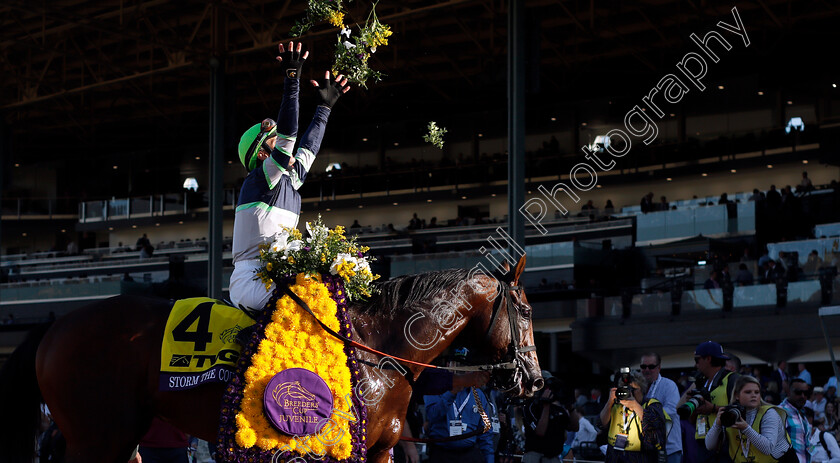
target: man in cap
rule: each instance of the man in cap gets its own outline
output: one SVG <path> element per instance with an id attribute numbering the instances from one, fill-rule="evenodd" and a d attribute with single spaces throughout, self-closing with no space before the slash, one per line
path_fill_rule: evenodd
<path id="1" fill-rule="evenodd" d="M 681 397 L 678 407 L 700 392 L 706 398 L 697 408 L 690 418 L 695 424 L 695 439 L 699 441 L 697 445 L 698 451 L 696 463 L 707 463 L 717 461 L 717 454 L 706 449 L 704 441 L 706 434 L 714 422 L 719 409 L 729 404 L 735 382 L 739 375 L 724 368 L 729 357 L 725 354 L 721 345 L 713 341 L 707 341 L 698 345 L 694 353 L 694 359 L 696 367 L 701 376 L 696 381 Z"/>
<path id="2" fill-rule="evenodd" d="M 254 274 L 261 266 L 259 259 L 259 245 L 269 244 L 282 227 L 295 228 L 299 219 L 301 200 L 298 192 L 319 150 L 331 108 L 342 94 L 348 92 L 347 80 L 340 75 L 332 82 L 328 71 L 323 82 L 310 81 L 317 90 L 318 105 L 311 123 L 304 134 L 295 153 L 298 125 L 300 72 L 309 52 L 301 54 L 302 46 L 290 41 L 287 51 L 281 43 L 278 58 L 285 76 L 284 93 L 277 121 L 266 119 L 247 130 L 239 142 L 239 158 L 249 172 L 241 188 L 235 213 L 233 240 L 233 271 L 230 281 L 230 298 L 234 305 L 247 311 L 262 310 L 270 298 L 273 288 L 267 288 Z"/>
<path id="3" fill-rule="evenodd" d="M 566 441 L 566 431 L 578 432 L 579 427 L 579 415 L 572 416 L 561 402 L 561 385 L 558 379 L 554 377 L 544 369 L 541 374 L 545 381 L 545 387 L 528 403 L 522 408 L 525 433 L 525 453 L 522 459 L 522 463 L 560 463 L 563 458 L 564 445 Z"/>
<path id="4" fill-rule="evenodd" d="M 813 388 L 812 394 L 812 398 L 806 403 L 805 407 L 813 410 L 816 418 L 825 418 L 825 408 L 827 400 L 824 396 L 824 388 L 819 386 Z"/>
<path id="5" fill-rule="evenodd" d="M 424 395 L 427 420 L 426 426 L 428 436 L 432 439 L 446 439 L 451 437 L 456 440 L 434 443 L 429 446 L 429 462 L 434 463 L 446 463 L 454 461 L 461 463 L 494 463 L 493 431 L 489 427 L 486 432 L 460 439 L 459 436 L 483 431 L 486 417 L 488 426 L 492 426 L 489 415 L 491 408 L 487 399 L 480 389 L 472 387 L 461 387 L 457 381 L 451 390 L 439 395 Z M 469 354 L 467 348 L 460 348 L 455 350 L 451 366 L 457 366 L 466 362 Z M 475 399 L 477 394 L 479 403 Z"/>

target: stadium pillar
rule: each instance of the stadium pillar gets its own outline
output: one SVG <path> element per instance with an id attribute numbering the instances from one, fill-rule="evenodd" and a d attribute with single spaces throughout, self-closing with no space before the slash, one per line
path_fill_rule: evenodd
<path id="1" fill-rule="evenodd" d="M 220 58 L 214 57 L 210 60 L 211 75 L 210 96 L 210 125 L 209 156 L 210 160 L 209 179 L 209 210 L 208 253 L 208 297 L 220 299 L 222 295 L 222 266 L 223 214 L 222 216 L 223 194 L 222 186 L 223 180 L 224 152 L 224 65 Z"/>
<path id="2" fill-rule="evenodd" d="M 509 4 L 508 27 L 508 188 L 508 233 L 517 244 L 524 248 L 525 240 L 524 218 L 518 209 L 524 204 L 525 178 L 525 37 L 524 14 L 524 0 L 511 0 Z"/>

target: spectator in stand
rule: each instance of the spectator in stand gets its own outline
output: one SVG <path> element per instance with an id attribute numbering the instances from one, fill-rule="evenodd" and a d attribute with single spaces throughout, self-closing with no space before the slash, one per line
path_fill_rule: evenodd
<path id="1" fill-rule="evenodd" d="M 763 201 L 765 198 L 764 193 L 760 192 L 757 188 L 753 190 L 753 194 L 749 197 L 748 201 L 753 201 L 757 202 L 758 201 Z"/>
<path id="2" fill-rule="evenodd" d="M 427 228 L 437 228 L 438 226 L 436 217 L 432 217 L 430 220 L 428 225 Z"/>
<path id="3" fill-rule="evenodd" d="M 654 210 L 654 206 L 652 202 L 654 195 L 652 192 L 650 192 L 642 198 L 640 204 L 641 212 L 644 213 L 652 212 Z"/>
<path id="4" fill-rule="evenodd" d="M 769 284 L 776 283 L 778 279 L 784 279 L 784 270 L 782 266 L 778 265 L 773 259 L 769 259 L 766 264 L 765 267 L 764 275 L 762 279 L 762 284 Z"/>
<path id="5" fill-rule="evenodd" d="M 825 419 L 825 429 L 830 432 L 834 433 L 836 438 L 840 433 L 840 411 L 838 411 L 837 403 L 828 401 L 827 400 L 824 413 Z"/>
<path id="6" fill-rule="evenodd" d="M 611 200 L 609 199 L 608 199 L 604 208 L 605 209 L 605 213 L 612 213 L 614 210 L 615 209 L 613 204 Z"/>
<path id="7" fill-rule="evenodd" d="M 358 219 L 354 219 L 354 221 L 352 225 L 350 226 L 351 230 L 353 228 L 361 228 L 361 226 L 358 221 Z"/>
<path id="8" fill-rule="evenodd" d="M 820 387 L 813 388 L 812 397 L 806 404 L 806 407 L 813 410 L 816 418 L 825 418 L 826 414 L 825 412 L 826 406 L 828 402 L 824 395 L 824 389 Z"/>
<path id="9" fill-rule="evenodd" d="M 594 204 L 592 200 L 588 200 L 586 204 L 581 207 L 581 211 L 588 211 L 595 210 Z"/>
<path id="10" fill-rule="evenodd" d="M 720 288 L 718 272 L 716 270 L 712 270 L 709 277 L 706 281 L 704 285 L 704 289 L 708 290 L 712 289 L 716 289 Z"/>
<path id="11" fill-rule="evenodd" d="M 668 202 L 666 198 L 666 196 L 662 196 L 660 200 L 660 202 L 658 206 L 658 210 L 662 211 L 666 211 L 670 209 L 669 203 Z"/>
<path id="12" fill-rule="evenodd" d="M 795 378 L 791 380 L 790 389 L 790 396 L 783 401 L 779 406 L 787 413 L 787 417 L 785 426 L 789 435 L 791 440 L 791 444 L 795 450 L 800 463 L 809 463 L 810 459 L 810 455 L 808 449 L 809 438 L 811 434 L 808 422 L 804 415 L 804 410 L 805 403 L 810 394 L 810 390 L 807 384 L 801 379 Z"/>
<path id="13" fill-rule="evenodd" d="M 585 390 L 582 388 L 575 388 L 574 391 L 575 402 L 574 403 L 574 407 L 583 407 L 588 400 L 587 396 L 585 394 Z"/>
<path id="14" fill-rule="evenodd" d="M 661 356 L 653 351 L 642 355 L 640 364 L 641 372 L 650 385 L 644 399 L 656 399 L 661 403 L 665 412 L 673 420 L 677 419 L 676 407 L 681 395 L 675 382 L 661 375 Z M 666 438 L 666 453 L 667 463 L 681 463 L 683 451 L 681 433 L 675 430 L 672 432 L 668 432 Z"/>
<path id="15" fill-rule="evenodd" d="M 813 185 L 811 181 L 808 177 L 807 171 L 803 171 L 802 175 L 802 179 L 797 189 L 797 193 L 801 194 L 806 193 L 813 190 Z"/>
<path id="16" fill-rule="evenodd" d="M 590 397 L 584 406 L 585 414 L 587 416 L 598 415 L 603 407 L 605 402 L 600 390 L 596 388 L 593 388 L 590 393 Z"/>
<path id="17" fill-rule="evenodd" d="M 781 361 L 777 363 L 777 368 L 771 374 L 771 381 L 774 381 L 779 387 L 779 392 L 783 394 L 782 398 L 788 397 L 790 392 L 790 386 L 791 380 L 787 373 L 787 369 L 788 365 L 785 361 Z M 804 407 L 804 401 L 803 404 Z"/>
<path id="18" fill-rule="evenodd" d="M 421 225 L 421 220 L 418 218 L 417 213 L 414 213 L 412 218 L 407 228 L 411 230 L 420 229 Z"/>
<path id="19" fill-rule="evenodd" d="M 575 453 L 576 459 L 586 458 L 581 454 L 580 447 L 582 443 L 593 443 L 596 441 L 598 432 L 590 421 L 583 417 L 583 407 L 578 406 L 573 409 L 572 418 L 578 420 L 579 426 L 571 446 Z"/>
<path id="20" fill-rule="evenodd" d="M 818 273 L 823 264 L 823 262 L 818 253 L 817 250 L 812 250 L 809 254 L 806 262 L 803 266 L 803 272 L 807 275 L 813 275 Z"/>
<path id="21" fill-rule="evenodd" d="M 751 286 L 753 283 L 753 276 L 744 262 L 739 265 L 739 270 L 736 276 L 735 283 L 739 286 Z"/>
<path id="22" fill-rule="evenodd" d="M 806 417 L 811 425 L 812 431 L 809 441 L 809 445 L 812 463 L 840 463 L 840 448 L 835 437 L 831 432 L 827 432 L 825 428 L 825 418 L 815 417 L 815 413 L 806 407 Z"/>
<path id="23" fill-rule="evenodd" d="M 724 264 L 720 271 L 719 278 L 719 282 L 722 287 L 731 286 L 732 282 L 731 274 L 729 272 L 728 265 Z"/>
<path id="24" fill-rule="evenodd" d="M 776 189 L 776 185 L 771 185 L 769 190 L 766 194 L 766 200 L 768 208 L 773 212 L 777 211 L 780 207 L 781 203 L 781 195 Z"/>
<path id="25" fill-rule="evenodd" d="M 798 363 L 797 367 L 798 369 L 798 373 L 796 377 L 801 379 L 805 381 L 809 386 L 812 386 L 812 380 L 810 372 L 806 368 L 805 363 Z"/>
<path id="26" fill-rule="evenodd" d="M 718 205 L 722 205 L 729 204 L 732 202 L 728 199 L 728 197 L 727 193 L 722 193 L 718 202 Z"/>

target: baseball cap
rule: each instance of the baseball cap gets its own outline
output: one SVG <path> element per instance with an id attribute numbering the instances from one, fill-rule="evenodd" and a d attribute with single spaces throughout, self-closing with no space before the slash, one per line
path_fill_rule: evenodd
<path id="1" fill-rule="evenodd" d="M 728 360 L 731 358 L 725 354 L 721 345 L 713 341 L 707 341 L 698 345 L 695 351 L 694 355 L 700 357 L 709 356 L 720 359 Z"/>

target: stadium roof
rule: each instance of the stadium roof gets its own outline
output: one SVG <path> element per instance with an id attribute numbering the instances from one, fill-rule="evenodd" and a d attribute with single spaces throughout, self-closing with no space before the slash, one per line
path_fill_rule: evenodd
<path id="1" fill-rule="evenodd" d="M 275 112 L 281 98 L 282 80 L 273 59 L 278 41 L 287 40 L 289 30 L 304 13 L 306 1 L 276 0 L 223 1 L 119 0 L 30 2 L 7 0 L 0 5 L 0 108 L 12 142 L 3 165 L 43 163 L 67 173 L 58 194 L 83 190 L 96 197 L 96 186 L 70 180 L 97 172 L 109 176 L 112 163 L 125 159 L 154 177 L 156 170 L 207 151 L 211 60 L 220 59 L 225 69 L 228 158 L 235 159 L 234 145 L 244 127 Z M 755 89 L 764 89 L 781 104 L 790 98 L 806 104 L 830 96 L 830 82 L 838 67 L 828 48 L 837 42 L 836 22 L 840 9 L 833 1 L 756 0 L 724 2 L 700 0 L 578 1 L 526 0 L 529 130 L 552 130 L 548 115 L 558 115 L 559 123 L 571 125 L 592 115 L 617 118 L 641 99 L 686 53 L 699 51 L 688 35 L 704 35 L 722 21 L 734 23 L 731 8 L 736 7 L 752 42 L 746 47 L 730 34 L 734 48 L 708 70 L 707 82 L 714 88 L 723 84 L 727 92 L 707 92 L 681 104 L 684 111 L 725 111 L 755 104 Z M 507 20 L 507 2 L 497 0 L 379 1 L 377 16 L 395 30 L 389 45 L 378 50 L 371 63 L 387 77 L 367 90 L 355 89 L 336 108 L 327 142 L 361 150 L 361 133 L 373 133 L 380 146 L 421 133 L 425 120 L 449 120 L 451 137 L 468 139 L 472 132 L 505 133 Z M 330 67 L 337 29 L 321 24 L 302 38 L 312 55 L 307 65 L 309 75 Z M 350 22 L 365 22 L 371 3 L 358 0 L 349 5 Z"/>

